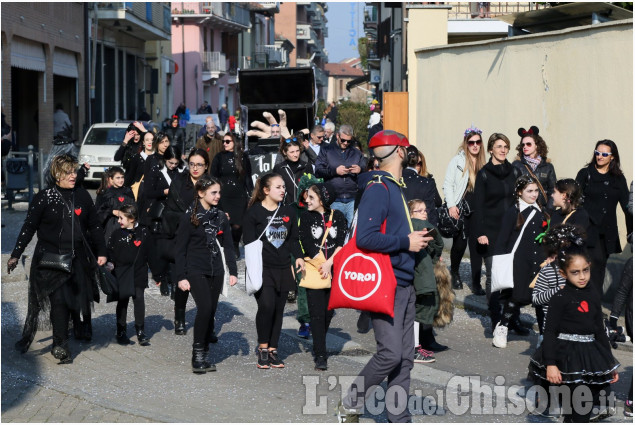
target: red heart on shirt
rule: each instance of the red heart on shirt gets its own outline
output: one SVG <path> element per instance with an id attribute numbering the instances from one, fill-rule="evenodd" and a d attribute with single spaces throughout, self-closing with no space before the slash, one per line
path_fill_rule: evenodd
<path id="1" fill-rule="evenodd" d="M 328 229 L 329 228 L 332 226 L 332 221 L 329 221 L 325 223 L 325 225 Z"/>
<path id="2" fill-rule="evenodd" d="M 282 217 L 283 222 L 287 223 L 287 221 L 288 223 L 290 218 L 287 216 L 283 216 L 285 217 Z"/>
<path id="3" fill-rule="evenodd" d="M 75 214 L 78 216 L 80 215 L 82 211 L 81 207 L 79 208 L 74 209 Z"/>
<path id="4" fill-rule="evenodd" d="M 585 313 L 586 313 L 589 311 L 588 304 L 586 301 L 581 301 L 580 304 L 579 308 L 578 306 L 578 311 Z"/>
<path id="5" fill-rule="evenodd" d="M 141 240 L 136 240 L 133 242 L 136 247 L 139 247 L 141 244 Z"/>
<path id="6" fill-rule="evenodd" d="M 221 231 L 220 229 L 217 233 L 217 235 L 222 235 L 223 233 L 222 229 Z"/>
<path id="7" fill-rule="evenodd" d="M 209 153 L 210 148 L 208 146 L 207 150 Z"/>
<path id="8" fill-rule="evenodd" d="M 119 202 L 122 202 L 120 203 L 124 202 L 124 199 L 126 198 L 122 197 L 118 197 Z"/>

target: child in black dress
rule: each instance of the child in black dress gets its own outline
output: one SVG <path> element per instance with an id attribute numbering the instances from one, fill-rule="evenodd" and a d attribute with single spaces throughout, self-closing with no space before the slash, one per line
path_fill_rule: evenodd
<path id="1" fill-rule="evenodd" d="M 604 328 L 600 296 L 589 283 L 591 266 L 588 254 L 584 248 L 584 240 L 576 234 L 563 231 L 562 239 L 567 241 L 557 254 L 560 274 L 566 281 L 564 288 L 555 294 L 549 302 L 549 313 L 545 321 L 544 341 L 532 357 L 529 366 L 530 374 L 551 384 L 568 386 L 571 394 L 571 405 L 567 405 L 565 396 L 563 410 L 565 418 L 564 422 L 589 422 L 591 410 L 587 412 L 580 409 L 581 405 L 590 404 L 591 396 L 586 400 L 580 400 L 581 393 L 578 387 L 585 386 L 596 394 L 607 384 L 618 382 L 617 369 L 620 365 L 612 355 L 609 341 Z"/>
<path id="2" fill-rule="evenodd" d="M 127 335 L 127 310 L 130 298 L 132 297 L 134 306 L 135 326 L 138 343 L 142 346 L 149 346 L 149 340 L 144 331 L 145 306 L 144 291 L 148 286 L 148 233 L 147 228 L 137 223 L 138 215 L 137 207 L 133 205 L 123 205 L 119 211 L 119 223 L 121 228 L 113 232 L 108 243 L 108 257 L 114 268 L 114 274 L 117 278 L 119 289 L 119 297 L 116 308 L 117 326 L 117 342 L 122 345 L 127 345 L 131 343 Z"/>
<path id="3" fill-rule="evenodd" d="M 95 206 L 99 217 L 101 226 L 104 230 L 104 236 L 106 241 L 108 241 L 112 232 L 120 228 L 118 221 L 119 217 L 119 209 L 124 205 L 136 205 L 134 195 L 130 187 L 124 186 L 124 172 L 122 168 L 114 166 L 108 169 L 105 173 L 100 187 L 98 188 Z"/>

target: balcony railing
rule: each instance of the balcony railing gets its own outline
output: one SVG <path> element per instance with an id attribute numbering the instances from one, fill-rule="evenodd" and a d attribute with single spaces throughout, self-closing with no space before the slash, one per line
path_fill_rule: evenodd
<path id="1" fill-rule="evenodd" d="M 378 22 L 378 15 L 377 8 L 378 7 L 370 5 L 372 6 L 365 6 L 364 9 L 364 26 L 372 25 L 376 26 Z"/>
<path id="2" fill-rule="evenodd" d="M 274 45 L 263 45 L 256 48 L 256 53 L 265 53 L 268 58 L 268 64 L 276 66 L 283 65 L 286 61 L 286 54 L 285 56 L 286 51 L 279 47 Z"/>
<path id="3" fill-rule="evenodd" d="M 192 9 L 183 9 L 178 7 L 173 7 L 172 14 L 177 16 L 184 15 L 195 15 L 199 14 L 208 15 L 212 15 L 223 19 L 246 27 L 250 26 L 250 11 L 238 4 L 226 2 L 205 2 L 203 3 L 185 3 L 188 7 L 192 7 Z M 172 3 L 174 6 L 180 3 Z"/>
<path id="4" fill-rule="evenodd" d="M 227 72 L 227 62 L 225 54 L 220 52 L 202 52 L 203 72 L 208 72 L 214 74 L 223 74 Z"/>
<path id="5" fill-rule="evenodd" d="M 486 19 L 504 15 L 546 8 L 546 4 L 540 4 L 537 2 L 490 2 L 488 7 L 479 8 L 479 2 L 451 2 L 452 9 L 449 12 L 449 20 L 464 20 L 484 18 Z"/>

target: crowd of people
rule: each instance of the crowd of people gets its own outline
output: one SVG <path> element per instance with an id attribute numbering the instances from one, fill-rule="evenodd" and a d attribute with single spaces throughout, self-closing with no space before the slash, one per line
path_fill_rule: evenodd
<path id="1" fill-rule="evenodd" d="M 356 420 L 365 397 L 356 388 L 368 388 L 388 377 L 388 386 L 398 385 L 408 391 L 412 364 L 434 362 L 436 354 L 449 349 L 435 340 L 433 328 L 451 322 L 453 294 L 465 285 L 458 269 L 469 246 L 472 294 L 487 297 L 495 348 L 506 348 L 508 330 L 524 336 L 531 332 L 520 323 L 520 307 L 534 304 L 541 340 L 529 369 L 545 386 L 582 383 L 570 377 L 583 372 L 583 383 L 598 389 L 616 380 L 617 361 L 612 357 L 603 325 L 600 304 L 608 255 L 621 251 L 616 206 L 621 205 L 631 234 L 632 193 L 621 170 L 618 148 L 612 140 L 597 141 L 590 162 L 573 178 L 558 179 L 539 128 L 519 129 L 515 161 L 507 160 L 513 142 L 504 134 L 495 132 L 484 142 L 481 130 L 473 126 L 465 130 L 456 155 L 448 163 L 441 196 L 423 155 L 405 136 L 390 130 L 378 130 L 369 141 L 366 156 L 350 125 L 316 125 L 309 131 L 281 137 L 279 124 L 269 126 L 280 138 L 278 161 L 273 171 L 253 180 L 249 153 L 231 131 L 219 132 L 211 119 L 202 129 L 195 146 L 187 152 L 176 115 L 169 130 L 155 134 L 136 122 L 130 126 L 115 157 L 122 164 L 105 172 L 95 202 L 82 186 L 76 159 L 64 154 L 51 162 L 52 185 L 36 194 L 7 266 L 11 273 L 35 233 L 38 239 L 31 267 L 28 295 L 29 307 L 22 337 L 15 346 L 24 353 L 33 341 L 41 312 L 49 312 L 53 331 L 52 355 L 62 363 L 71 363 L 68 326 L 71 318 L 75 338 L 90 340 L 92 303 L 101 300 L 96 273 L 113 273 L 119 290 L 107 300 L 116 302 L 116 341 L 129 345 L 126 310 L 132 297 L 136 338 L 142 347 L 151 343 L 144 329 L 144 291 L 149 285 L 148 268 L 162 295 L 174 299 L 174 334 L 187 335 L 185 312 L 190 291 L 197 307 L 193 330 L 192 369 L 195 374 L 217 370 L 208 358 L 210 344 L 217 343 L 214 320 L 222 288 L 238 283 L 237 260 L 243 255 L 240 248 L 261 241 L 262 285 L 256 293 L 257 368 L 284 368 L 284 353 L 278 353 L 284 305 L 297 297 L 299 336 L 313 335 L 315 370 L 327 370 L 326 336 L 333 313 L 328 308 L 331 286 L 316 289 L 297 286 L 309 266 L 316 267 L 322 279 L 332 279 L 333 260 L 355 229 L 358 247 L 388 254 L 397 280 L 393 318 L 388 321 L 383 313 L 361 313 L 374 330 L 378 351 L 360 373 L 361 387 L 354 384 L 338 409 L 341 420 Z M 512 253 L 513 273 L 506 274 L 497 267 L 497 258 Z M 444 247 L 443 237 L 452 241 L 449 272 L 439 259 Z M 409 421 L 408 411 L 387 414 L 390 421 Z M 575 351 L 576 361 L 564 359 L 566 351 Z M 582 354 L 590 347 L 599 354 L 591 357 Z M 581 316 L 569 306 L 584 305 Z M 484 288 L 481 282 L 482 262 L 486 270 Z M 589 417 L 573 416 L 578 422 Z"/>

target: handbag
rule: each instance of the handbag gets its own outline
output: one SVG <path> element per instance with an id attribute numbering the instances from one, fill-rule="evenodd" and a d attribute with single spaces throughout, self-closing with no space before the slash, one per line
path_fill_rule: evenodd
<path id="1" fill-rule="evenodd" d="M 324 232 L 324 236 L 320 245 L 318 254 L 314 258 L 304 257 L 305 267 L 299 286 L 309 289 L 327 289 L 331 287 L 331 277 L 324 278 L 323 279 L 319 270 L 322 264 L 327 261 L 322 249 L 326 241 L 328 234 L 328 228 L 326 228 Z M 332 221 L 334 210 L 332 210 L 328 221 Z"/>
<path id="2" fill-rule="evenodd" d="M 218 247 L 221 254 L 221 258 L 224 270 L 224 276 L 222 289 L 221 294 L 225 297 L 227 298 L 229 294 L 228 295 L 229 289 L 229 276 L 230 278 L 229 270 L 226 264 L 224 250 L 221 246 L 218 240 L 219 239 L 215 239 L 216 242 Z"/>
<path id="3" fill-rule="evenodd" d="M 116 277 L 104 266 L 98 266 L 98 275 L 99 273 L 98 283 L 103 293 L 108 296 L 109 301 L 119 300 L 118 291 L 118 283 Z"/>
<path id="4" fill-rule="evenodd" d="M 468 202 L 463 197 L 456 206 L 459 210 L 459 218 L 455 219 L 451 216 L 446 202 L 443 203 L 442 206 L 437 209 L 439 219 L 437 228 L 443 237 L 448 238 L 453 238 L 459 235 L 464 230 L 464 225 L 465 217 L 469 216 L 472 212 Z"/>
<path id="5" fill-rule="evenodd" d="M 64 202 L 65 206 L 69 209 L 71 216 L 71 253 L 64 254 L 49 252 L 44 252 L 38 266 L 44 269 L 60 271 L 71 274 L 72 270 L 72 261 L 75 256 L 74 245 L 74 217 L 73 213 L 74 207 L 74 192 L 72 198 L 72 203 L 70 207 Z M 58 191 L 59 197 L 63 196 Z"/>
<path id="6" fill-rule="evenodd" d="M 499 291 L 504 289 L 513 288 L 514 283 L 513 270 L 514 254 L 520 242 L 526 227 L 535 214 L 536 210 L 533 209 L 524 224 L 511 252 L 506 254 L 494 255 L 492 260 L 491 275 L 491 292 Z"/>
<path id="7" fill-rule="evenodd" d="M 269 222 L 259 237 L 254 241 L 244 246 L 245 252 L 245 259 L 246 269 L 245 273 L 246 277 L 246 290 L 249 296 L 261 290 L 263 277 L 263 268 L 262 253 L 263 243 L 261 239 L 269 227 L 276 216 L 280 207 L 278 207 Z"/>
<path id="8" fill-rule="evenodd" d="M 334 257 L 334 270 L 328 309 L 332 310 L 336 308 L 348 308 L 384 314 L 394 317 L 394 301 L 397 282 L 393 270 L 389 254 L 368 251 L 358 247 L 356 241 L 356 229 L 354 235 Z M 381 224 L 381 232 L 385 234 L 386 220 Z"/>

